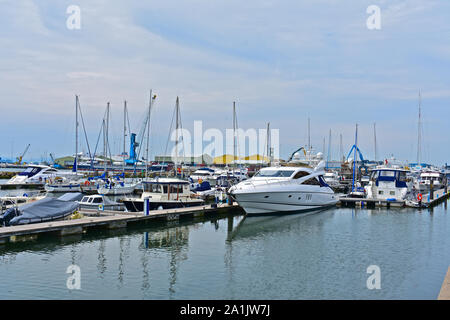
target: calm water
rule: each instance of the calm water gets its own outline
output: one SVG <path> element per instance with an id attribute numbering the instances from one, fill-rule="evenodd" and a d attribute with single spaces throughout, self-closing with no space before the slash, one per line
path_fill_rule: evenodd
<path id="1" fill-rule="evenodd" d="M 136 227 L 122 231 L 98 231 L 68 239 L 48 238 L 35 242 L 0 246 L 0 298 L 5 299 L 436 299 L 450 262 L 450 216 L 443 203 L 431 212 L 410 209 L 392 210 L 368 210 L 334 209 L 306 216 L 294 215 L 275 217 L 255 217 L 231 216 L 213 220 L 205 219 L 143 227 Z M 66 286 L 67 277 L 66 270 L 71 263 L 81 267 L 81 290 L 69 290 Z M 369 276 L 366 272 L 368 265 L 378 265 L 381 270 L 381 290 L 367 290 L 366 281 Z"/>

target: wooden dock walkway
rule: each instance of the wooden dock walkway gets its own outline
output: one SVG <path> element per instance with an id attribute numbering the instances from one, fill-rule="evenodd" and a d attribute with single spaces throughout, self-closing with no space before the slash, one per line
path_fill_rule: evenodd
<path id="1" fill-rule="evenodd" d="M 438 300 L 450 300 L 450 266 L 449 268 L 443 282 L 438 298 Z"/>
<path id="2" fill-rule="evenodd" d="M 227 213 L 233 210 L 241 210 L 237 204 L 227 205 L 229 204 L 218 204 L 216 208 L 211 205 L 207 205 L 185 208 L 158 210 L 151 210 L 148 216 L 141 212 L 106 211 L 92 210 L 83 210 L 79 211 L 83 216 L 82 218 L 70 220 L 65 220 L 14 226 L 4 227 L 0 227 L 0 244 L 9 242 L 13 242 L 33 240 L 37 238 L 39 234 L 45 234 L 52 233 L 61 236 L 86 233 L 89 228 L 98 227 L 104 227 L 108 229 L 126 228 L 128 223 L 145 223 L 149 220 L 157 220 L 170 221 L 177 220 L 184 217 L 198 217 L 206 214 L 221 213 Z"/>

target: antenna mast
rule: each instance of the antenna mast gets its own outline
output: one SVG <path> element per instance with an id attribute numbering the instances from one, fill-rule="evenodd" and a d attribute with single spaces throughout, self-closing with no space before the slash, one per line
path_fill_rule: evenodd
<path id="1" fill-rule="evenodd" d="M 376 123 L 374 123 L 374 148 L 375 154 L 374 152 L 375 158 L 374 160 L 377 161 L 377 146 L 376 131 Z"/>
<path id="2" fill-rule="evenodd" d="M 419 110 L 418 129 L 418 141 L 417 158 L 417 162 L 420 167 L 421 163 L 421 147 L 422 149 L 421 142 L 421 136 L 422 132 L 421 127 L 421 94 L 419 90 Z"/>
<path id="3" fill-rule="evenodd" d="M 76 116 L 75 133 L 76 137 L 75 142 L 75 165 L 74 172 L 77 172 L 78 164 L 78 107 L 79 103 L 78 99 L 78 95 L 76 95 Z"/>

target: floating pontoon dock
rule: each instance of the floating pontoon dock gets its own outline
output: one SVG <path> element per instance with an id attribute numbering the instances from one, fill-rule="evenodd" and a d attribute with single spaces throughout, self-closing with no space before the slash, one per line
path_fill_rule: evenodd
<path id="1" fill-rule="evenodd" d="M 103 227 L 109 229 L 126 228 L 129 223 L 146 223 L 151 220 L 171 221 L 186 217 L 199 217 L 208 214 L 228 213 L 233 211 L 240 212 L 240 207 L 236 204 L 229 205 L 227 204 L 218 204 L 217 207 L 210 205 L 206 205 L 193 207 L 161 210 L 151 210 L 147 216 L 142 212 L 105 211 L 95 210 L 82 210 L 78 212 L 84 217 L 78 219 L 57 221 L 5 227 L 0 227 L 0 244 L 10 242 L 16 242 L 36 239 L 40 234 L 47 234 L 51 233 L 61 236 L 86 233 L 91 228 Z"/>
<path id="2" fill-rule="evenodd" d="M 402 207 L 406 206 L 406 202 L 393 200 L 394 201 L 386 200 L 370 199 L 364 198 L 360 198 L 344 197 L 346 196 L 340 198 L 339 205 L 343 207 L 365 207 L 369 208 L 382 207 L 388 207 L 386 208 L 395 207 Z M 433 192 L 433 197 L 430 197 L 431 193 L 423 195 L 423 203 L 430 207 L 436 205 L 442 201 L 448 199 L 450 195 L 447 189 L 441 189 Z"/>

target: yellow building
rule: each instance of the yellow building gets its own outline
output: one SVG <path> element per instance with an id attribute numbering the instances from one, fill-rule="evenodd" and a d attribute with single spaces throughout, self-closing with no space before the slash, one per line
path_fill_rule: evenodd
<path id="1" fill-rule="evenodd" d="M 232 164 L 234 160 L 238 160 L 239 158 L 236 156 L 235 158 L 233 155 L 225 154 L 224 155 L 215 157 L 213 160 L 213 164 Z"/>
<path id="2" fill-rule="evenodd" d="M 268 157 L 257 154 L 245 157 L 234 157 L 233 155 L 225 154 L 221 156 L 219 156 L 214 158 L 213 163 L 214 164 L 220 164 L 224 165 L 233 164 L 249 164 L 264 163 L 268 163 L 269 161 Z"/>

